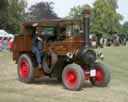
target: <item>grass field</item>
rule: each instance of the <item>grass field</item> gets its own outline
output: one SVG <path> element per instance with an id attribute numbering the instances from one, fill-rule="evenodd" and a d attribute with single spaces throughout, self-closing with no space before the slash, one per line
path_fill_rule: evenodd
<path id="1" fill-rule="evenodd" d="M 77 92 L 65 90 L 62 85 L 62 84 L 58 82 L 54 79 L 53 80 L 45 78 L 42 78 L 34 84 L 25 84 L 18 81 L 17 78 L 16 66 L 12 60 L 11 55 L 11 53 L 7 52 L 0 52 L 0 102 L 128 102 L 128 48 L 124 47 L 121 47 L 117 48 L 108 48 L 102 49 L 103 52 L 105 56 L 105 58 L 103 62 L 104 63 L 109 66 L 112 76 L 111 83 L 107 86 L 109 87 L 102 88 L 92 87 L 90 83 L 86 83 L 84 87 L 81 91 Z"/>

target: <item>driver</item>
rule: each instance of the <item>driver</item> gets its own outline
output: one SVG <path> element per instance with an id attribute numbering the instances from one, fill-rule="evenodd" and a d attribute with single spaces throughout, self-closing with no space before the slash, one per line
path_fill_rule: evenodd
<path id="1" fill-rule="evenodd" d="M 41 36 L 41 32 L 42 32 L 40 28 L 37 27 L 36 30 L 35 34 L 32 39 L 32 51 L 35 55 L 38 66 L 38 68 L 39 68 L 43 67 L 41 65 L 41 57 L 43 48 L 42 46 L 43 38 L 39 36 Z"/>

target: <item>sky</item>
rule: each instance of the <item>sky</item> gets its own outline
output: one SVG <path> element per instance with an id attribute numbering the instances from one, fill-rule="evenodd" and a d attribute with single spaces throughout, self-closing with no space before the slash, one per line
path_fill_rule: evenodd
<path id="1" fill-rule="evenodd" d="M 50 2 L 51 1 L 55 3 L 54 6 L 54 10 L 57 14 L 59 17 L 64 17 L 68 15 L 70 11 L 70 7 L 71 8 L 74 6 L 86 4 L 90 4 L 92 6 L 95 1 L 96 0 L 27 0 L 28 4 L 28 8 L 32 5 L 37 3 L 41 1 L 46 1 Z M 128 0 L 118 0 L 118 3 L 119 7 L 117 11 L 124 16 L 124 20 L 123 19 L 122 23 L 125 21 L 128 21 Z"/>

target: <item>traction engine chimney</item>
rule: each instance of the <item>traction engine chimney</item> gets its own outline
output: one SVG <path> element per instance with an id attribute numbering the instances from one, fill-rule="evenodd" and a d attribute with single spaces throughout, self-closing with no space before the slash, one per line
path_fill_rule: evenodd
<path id="1" fill-rule="evenodd" d="M 89 47 L 89 44 L 90 40 L 89 42 L 90 29 L 90 11 L 89 10 L 85 10 L 82 12 L 83 18 L 83 23 L 84 37 L 84 47 L 87 48 Z"/>

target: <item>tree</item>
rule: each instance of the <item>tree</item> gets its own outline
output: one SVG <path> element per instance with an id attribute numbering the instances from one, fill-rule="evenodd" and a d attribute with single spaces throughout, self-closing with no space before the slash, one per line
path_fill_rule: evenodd
<path id="1" fill-rule="evenodd" d="M 119 32 L 120 26 L 120 25 L 119 21 L 122 20 L 122 16 L 116 12 L 117 6 L 118 8 L 117 4 L 117 0 L 96 0 L 96 2 L 94 4 L 94 14 L 92 18 L 93 18 L 92 21 L 93 19 L 92 23 L 93 21 L 92 27 L 93 31 L 95 29 L 96 32 L 100 31 L 106 33 L 111 32 L 109 31 L 115 32 Z"/>
<path id="2" fill-rule="evenodd" d="M 71 18 L 75 19 L 79 19 L 81 15 L 81 10 L 82 12 L 81 6 L 75 6 L 72 8 L 71 9 L 69 16 Z"/>
<path id="3" fill-rule="evenodd" d="M 8 0 L 0 0 L 0 29 L 4 29 L 7 30 L 7 26 L 8 16 L 8 12 L 7 14 L 8 10 Z"/>
<path id="4" fill-rule="evenodd" d="M 128 35 L 128 22 L 125 22 L 122 26 L 122 31 L 123 33 L 127 33 Z"/>
<path id="5" fill-rule="evenodd" d="M 109 3 L 112 7 L 112 8 L 115 12 L 117 8 L 118 10 L 118 6 L 117 1 L 119 0 L 106 0 L 106 2 L 110 2 Z"/>
<path id="6" fill-rule="evenodd" d="M 79 19 L 83 16 L 81 14 L 84 9 L 88 9 L 91 10 L 91 6 L 86 4 L 81 6 L 80 5 L 76 6 L 73 7 L 73 9 L 72 7 L 70 12 L 68 18 L 75 19 Z"/>
<path id="7" fill-rule="evenodd" d="M 34 5 L 32 5 L 29 9 L 28 14 L 28 18 L 31 18 L 31 20 L 36 20 L 49 19 L 54 19 L 58 18 L 58 17 L 54 11 L 53 10 L 53 6 L 51 6 L 55 3 L 51 2 L 42 2 L 44 1 L 38 3 Z"/>
<path id="8" fill-rule="evenodd" d="M 8 0 L 8 6 L 9 4 L 8 9 L 8 26 L 7 24 L 8 31 L 13 32 L 11 33 L 16 33 L 20 31 L 20 26 L 23 21 L 24 21 L 25 17 L 25 9 L 27 5 L 25 1 L 26 0 Z"/>
<path id="9" fill-rule="evenodd" d="M 81 12 L 85 9 L 89 9 L 91 12 L 91 24 L 90 22 L 91 28 L 91 32 L 102 32 L 107 33 L 111 31 L 114 32 L 119 32 L 120 30 L 121 25 L 120 24 L 120 20 L 124 19 L 123 18 L 123 16 L 118 13 L 116 12 L 118 11 L 116 11 L 118 7 L 117 0 L 96 0 L 92 7 L 88 5 L 76 6 L 72 8 L 69 14 L 68 18 L 79 19 L 80 19 L 82 15 L 81 16 Z"/>
<path id="10" fill-rule="evenodd" d="M 13 33 L 13 34 L 17 33 L 20 29 L 20 25 L 22 21 L 23 22 L 24 21 L 24 17 L 26 4 L 25 0 L 0 0 L 0 15 L 1 13 L 0 18 L 0 29 L 3 29 L 9 32 L 9 33 Z"/>

